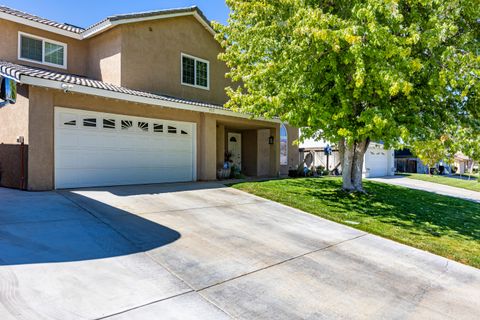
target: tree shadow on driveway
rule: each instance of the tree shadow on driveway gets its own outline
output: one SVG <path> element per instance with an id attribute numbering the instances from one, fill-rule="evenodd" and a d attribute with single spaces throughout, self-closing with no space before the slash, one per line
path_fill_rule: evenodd
<path id="1" fill-rule="evenodd" d="M 165 246 L 179 239 L 182 235 L 174 230 L 123 210 L 69 191 L 64 191 L 60 194 L 53 192 L 40 192 L 36 193 L 14 190 L 2 189 L 0 200 L 0 266 L 10 265 L 69 262 L 108 258 L 133 254 Z M 84 206 L 88 202 L 88 207 Z"/>

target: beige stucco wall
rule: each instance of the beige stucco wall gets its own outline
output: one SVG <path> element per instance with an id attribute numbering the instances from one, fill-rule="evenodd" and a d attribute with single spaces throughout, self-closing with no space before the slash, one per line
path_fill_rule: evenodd
<path id="1" fill-rule="evenodd" d="M 29 98 L 29 112 L 30 116 L 29 121 L 29 143 L 28 176 L 29 176 L 28 185 L 28 190 L 49 190 L 53 188 L 53 162 L 54 148 L 53 144 L 54 132 L 53 121 L 54 115 L 53 111 L 54 91 L 35 87 L 30 87 Z"/>
<path id="2" fill-rule="evenodd" d="M 227 123 L 241 127 L 269 128 L 276 125 L 268 122 L 227 116 L 180 110 L 142 104 L 138 104 L 110 99 L 64 92 L 57 90 L 49 90 L 33 86 L 30 90 L 30 102 L 29 109 L 30 115 L 28 128 L 30 144 L 28 164 L 29 168 L 29 190 L 48 190 L 54 188 L 54 106 L 143 117 L 192 122 L 197 124 L 197 176 L 199 180 L 216 180 L 217 160 L 217 123 Z"/>
<path id="3" fill-rule="evenodd" d="M 279 135 L 279 124 L 273 123 L 265 123 L 261 121 L 250 120 L 251 124 L 243 124 L 247 127 L 254 128 L 244 130 L 237 128 L 229 128 L 225 129 L 224 144 L 224 149 L 228 144 L 228 133 L 231 132 L 240 133 L 242 136 L 242 173 L 248 176 L 267 177 L 276 177 L 279 173 L 279 137 L 275 138 L 273 145 L 269 144 L 269 137 Z"/>
<path id="4" fill-rule="evenodd" d="M 218 55 L 221 51 L 221 47 L 209 32 L 192 16 L 174 18 L 121 25 L 122 39 L 122 68 L 121 73 L 122 85 L 134 89 L 165 94 L 177 97 L 207 102 L 220 105 L 226 102 L 227 98 L 224 89 L 230 84 L 225 77 L 227 70 L 226 65 L 218 60 Z M 193 88 L 181 84 L 181 52 L 210 61 L 210 89 Z"/>
<path id="5" fill-rule="evenodd" d="M 217 159 L 217 169 L 219 169 L 223 167 L 225 160 L 225 149 L 226 151 L 225 142 L 225 126 L 217 123 L 217 132 L 216 143 L 217 151 L 216 149 Z"/>
<path id="6" fill-rule="evenodd" d="M 193 122 L 197 124 L 197 143 L 200 147 L 197 151 L 197 164 L 201 153 L 202 147 L 200 143 L 200 136 L 198 128 L 200 123 L 200 113 L 189 111 L 176 110 L 172 113 L 172 109 L 140 104 L 135 104 L 117 100 L 100 98 L 91 96 L 68 93 L 56 90 L 50 90 L 39 88 L 32 88 L 30 91 L 30 112 L 31 116 L 30 121 L 30 139 L 32 146 L 29 151 L 29 189 L 36 190 L 48 190 L 53 188 L 54 180 L 54 106 L 128 115 L 134 116 Z"/>
<path id="7" fill-rule="evenodd" d="M 270 171 L 269 176 L 273 176 L 278 177 L 280 174 L 280 148 L 279 144 L 280 138 L 280 124 L 276 124 L 275 127 L 270 129 L 270 136 L 274 136 L 274 144 L 270 146 Z"/>
<path id="8" fill-rule="evenodd" d="M 28 144 L 28 127 L 29 111 L 28 90 L 28 86 L 18 85 L 17 88 L 17 100 L 15 104 L 10 104 L 0 108 L 0 143 L 7 144 L 16 144 L 17 136 L 23 136 L 25 140 L 25 144 Z"/>
<path id="9" fill-rule="evenodd" d="M 288 125 L 286 125 L 287 130 L 288 142 L 288 165 L 284 166 L 284 165 L 280 166 L 280 171 L 282 175 L 288 175 L 288 170 L 297 168 L 299 164 L 299 146 L 295 142 L 299 137 L 299 129 Z"/>
<path id="10" fill-rule="evenodd" d="M 216 145 L 216 120 L 209 114 L 204 113 L 200 113 L 200 124 L 197 131 L 199 135 L 200 139 L 199 150 L 199 163 L 197 175 L 200 180 L 216 180 L 216 164 L 217 160 Z"/>
<path id="11" fill-rule="evenodd" d="M 271 163 L 270 159 L 271 153 L 271 148 L 274 148 L 274 146 L 270 145 L 268 141 L 270 136 L 270 129 L 261 129 L 263 130 L 258 130 L 257 135 L 257 152 L 258 156 L 257 167 L 257 176 L 266 176 L 270 175 L 270 167 Z"/>
<path id="12" fill-rule="evenodd" d="M 84 40 L 78 40 L 5 20 L 0 20 L 0 28 L 2 35 L 0 39 L 0 60 L 85 76 L 134 89 L 169 95 L 181 98 L 221 105 L 228 100 L 224 90 L 231 82 L 224 77 L 228 70 L 225 64 L 217 58 L 222 49 L 210 32 L 192 16 L 187 16 L 121 25 L 92 38 Z M 19 31 L 67 44 L 67 70 L 30 62 L 18 60 L 18 35 Z M 210 90 L 181 85 L 181 52 L 210 61 Z"/>
<path id="13" fill-rule="evenodd" d="M 121 85 L 121 66 L 122 34 L 120 28 L 116 28 L 92 38 L 88 42 L 88 76 L 114 85 Z"/>
<path id="14" fill-rule="evenodd" d="M 257 130 L 246 130 L 242 132 L 242 170 L 245 175 L 250 176 L 258 176 L 258 168 L 257 170 L 258 162 L 258 157 L 257 142 L 258 144 L 257 137 Z"/>
<path id="15" fill-rule="evenodd" d="M 41 30 L 24 25 L 19 24 L 5 20 L 0 19 L 0 30 L 1 34 L 0 39 L 0 60 L 3 60 L 15 63 L 48 69 L 56 71 L 65 72 L 81 75 L 86 75 L 87 71 L 86 64 L 87 50 L 87 42 L 74 39 L 53 33 Z M 27 33 L 36 36 L 45 38 L 56 41 L 62 42 L 67 44 L 67 69 L 57 68 L 29 62 L 18 59 L 18 35 L 19 31 Z"/>

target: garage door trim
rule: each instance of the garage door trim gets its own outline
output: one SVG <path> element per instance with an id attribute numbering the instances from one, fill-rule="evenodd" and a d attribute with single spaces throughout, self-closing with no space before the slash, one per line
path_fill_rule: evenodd
<path id="1" fill-rule="evenodd" d="M 157 150 L 146 150 L 150 160 L 156 163 L 156 152 L 164 147 L 183 157 L 184 166 L 187 170 L 182 171 L 180 166 L 173 167 L 182 174 L 164 177 L 169 181 L 143 181 L 135 182 L 104 184 L 100 182 L 91 186 L 100 186 L 130 184 L 144 184 L 168 182 L 174 182 L 175 176 L 182 177 L 177 181 L 197 181 L 197 158 L 196 123 L 181 121 L 133 116 L 114 113 L 109 113 L 61 107 L 55 106 L 54 111 L 54 174 L 55 188 L 69 188 L 74 187 L 65 182 L 60 180 L 60 170 L 66 171 L 65 158 L 69 151 L 62 153 L 58 150 L 67 150 L 69 145 L 58 141 L 65 137 L 62 133 L 66 133 L 81 132 L 87 134 L 87 140 L 91 138 L 111 139 L 120 138 L 123 142 L 125 137 L 131 137 L 131 141 L 127 141 L 123 149 L 117 143 L 116 148 L 123 150 L 128 154 L 135 154 L 136 143 L 139 143 L 139 148 L 151 145 Z M 86 149 L 93 154 L 94 148 L 90 150 L 84 145 L 78 147 L 74 143 L 71 147 L 77 151 Z M 114 120 L 114 127 L 108 127 L 108 119 Z M 142 170 L 142 166 L 136 162 L 130 162 L 138 166 L 137 170 Z M 59 160 L 64 160 L 63 165 L 59 169 Z M 163 170 L 167 170 L 168 166 L 162 162 Z M 119 150 L 110 150 L 112 156 Z M 94 126 L 88 127 L 90 118 Z M 78 182 L 79 187 L 89 187 Z M 86 135 L 78 135 L 79 139 Z M 155 166 L 149 170 L 155 170 Z M 72 133 L 71 137 L 76 137 Z M 134 174 L 133 179 L 137 178 Z M 159 172 L 157 176 L 161 177 Z M 73 171 L 75 167 L 71 167 Z"/>

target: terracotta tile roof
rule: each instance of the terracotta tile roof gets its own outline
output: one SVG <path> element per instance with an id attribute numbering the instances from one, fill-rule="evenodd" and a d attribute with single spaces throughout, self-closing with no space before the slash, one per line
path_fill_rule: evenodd
<path id="1" fill-rule="evenodd" d="M 11 78 L 18 82 L 22 82 L 22 76 L 27 76 L 40 79 L 58 81 L 58 82 L 98 89 L 140 97 L 185 104 L 203 107 L 211 109 L 212 108 L 222 110 L 230 110 L 223 107 L 223 106 L 189 100 L 163 95 L 134 90 L 110 84 L 100 81 L 76 75 L 56 72 L 48 70 L 21 65 L 16 64 L 0 60 L 0 76 Z"/>
<path id="2" fill-rule="evenodd" d="M 199 8 L 195 6 L 190 7 L 181 8 L 158 10 L 150 11 L 125 14 L 112 15 L 88 27 L 86 30 L 87 31 L 94 28 L 99 25 L 108 21 L 117 21 L 133 19 L 138 19 L 151 17 L 165 15 L 169 15 L 182 13 L 197 12 L 210 26 L 210 22 Z"/>
<path id="3" fill-rule="evenodd" d="M 14 9 L 0 5 L 0 12 L 4 13 L 21 18 L 40 23 L 53 27 L 67 31 L 79 34 L 86 30 L 83 28 L 64 23 L 60 23 L 40 17 L 27 13 Z"/>
<path id="4" fill-rule="evenodd" d="M 103 20 L 96 23 L 87 28 L 83 28 L 66 23 L 60 23 L 24 12 L 1 5 L 0 6 L 0 12 L 39 23 L 81 35 L 95 29 L 104 23 L 117 21 L 146 18 L 158 16 L 179 14 L 184 13 L 192 13 L 196 12 L 206 24 L 211 28 L 211 24 L 210 22 L 199 8 L 195 6 L 183 8 L 169 9 L 151 11 L 135 13 L 113 15 L 108 17 Z"/>

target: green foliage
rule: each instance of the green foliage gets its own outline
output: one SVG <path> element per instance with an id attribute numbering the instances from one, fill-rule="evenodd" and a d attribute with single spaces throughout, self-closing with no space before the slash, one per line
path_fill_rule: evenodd
<path id="1" fill-rule="evenodd" d="M 304 128 L 304 137 L 313 136 L 321 130 L 324 138 L 330 141 L 338 141 L 344 136 L 348 142 L 365 140 L 384 141 L 387 146 L 416 139 L 424 139 L 428 136 L 442 132 L 446 124 L 480 118 L 478 103 L 480 71 L 480 58 L 478 53 L 480 34 L 480 6 L 477 0 L 281 0 L 274 1 L 256 0 L 226 0 L 232 11 L 227 26 L 213 24 L 219 32 L 217 38 L 226 51 L 219 56 L 231 69 L 229 75 L 238 86 L 226 89 L 230 99 L 227 106 L 239 111 L 269 118 L 277 116 L 293 125 Z"/>
<path id="2" fill-rule="evenodd" d="M 347 193 L 340 190 L 341 182 L 339 178 L 326 178 L 296 179 L 278 180 L 263 182 L 256 182 L 237 184 L 232 187 L 269 199 L 273 200 L 318 216 L 431 252 L 480 268 L 480 231 L 477 226 L 480 218 L 480 204 L 437 194 L 369 181 L 364 182 L 368 194 L 354 193 Z"/>
<path id="3" fill-rule="evenodd" d="M 480 161 L 480 130 L 475 130 L 472 128 L 459 128 L 455 134 L 455 148 L 462 153 L 475 161 Z"/>
<path id="4" fill-rule="evenodd" d="M 316 167 L 317 174 L 321 176 L 328 176 L 330 173 L 330 171 L 326 168 L 325 167 L 320 165 Z"/>
<path id="5" fill-rule="evenodd" d="M 440 137 L 442 138 L 423 141 L 416 141 L 411 144 L 411 149 L 414 155 L 415 155 L 425 164 L 430 168 L 433 168 L 439 161 L 453 159 L 454 152 L 452 148 L 453 145 L 451 140 L 446 136 Z"/>

